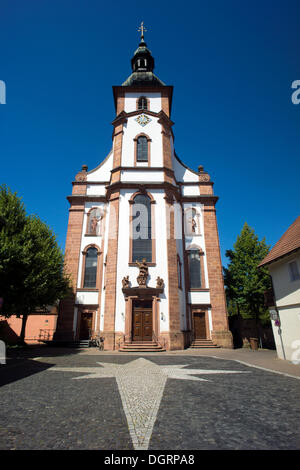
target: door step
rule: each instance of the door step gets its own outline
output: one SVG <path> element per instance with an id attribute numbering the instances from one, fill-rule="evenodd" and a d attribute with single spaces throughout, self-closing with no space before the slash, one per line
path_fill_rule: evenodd
<path id="1" fill-rule="evenodd" d="M 126 343 L 126 342 L 119 348 L 119 352 L 160 352 L 165 351 L 165 349 L 155 341 L 147 341 L 143 342 L 143 341 L 138 342 L 137 341 L 130 343 Z"/>
<path id="2" fill-rule="evenodd" d="M 190 349 L 194 349 L 211 348 L 217 348 L 221 347 L 212 342 L 212 340 L 202 339 L 194 339 L 190 346 Z"/>

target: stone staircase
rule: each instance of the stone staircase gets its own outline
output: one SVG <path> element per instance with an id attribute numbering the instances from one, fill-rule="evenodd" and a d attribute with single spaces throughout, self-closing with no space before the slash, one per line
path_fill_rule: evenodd
<path id="1" fill-rule="evenodd" d="M 212 342 L 214 341 L 207 339 L 194 339 L 190 346 L 190 349 L 194 349 L 211 348 L 218 348 L 221 347 L 217 345 Z"/>
<path id="2" fill-rule="evenodd" d="M 166 350 L 159 344 L 155 341 L 144 341 L 138 342 L 137 341 L 130 343 L 126 342 L 122 345 L 120 346 L 119 351 L 120 352 L 162 352 Z"/>

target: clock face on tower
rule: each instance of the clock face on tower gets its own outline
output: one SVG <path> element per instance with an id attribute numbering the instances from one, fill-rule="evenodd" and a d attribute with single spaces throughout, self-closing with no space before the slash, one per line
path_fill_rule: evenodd
<path id="1" fill-rule="evenodd" d="M 151 120 L 147 115 L 143 114 L 139 115 L 135 120 L 136 121 L 142 126 L 143 126 L 143 127 L 147 125 Z"/>

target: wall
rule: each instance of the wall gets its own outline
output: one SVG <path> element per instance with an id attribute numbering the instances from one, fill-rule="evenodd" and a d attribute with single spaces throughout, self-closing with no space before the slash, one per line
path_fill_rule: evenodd
<path id="1" fill-rule="evenodd" d="M 280 329 L 275 325 L 275 321 L 272 319 L 272 326 L 278 357 L 282 359 L 292 360 L 294 354 L 300 346 L 300 279 L 291 281 L 288 265 L 291 261 L 297 261 L 299 273 L 300 271 L 300 254 L 296 253 L 284 258 L 268 266 L 272 279 L 276 303 L 280 319 Z M 300 361 L 300 350 L 298 354 Z M 281 330 L 281 336 L 279 333 Z"/>
<path id="2" fill-rule="evenodd" d="M 51 340 L 54 332 L 56 330 L 57 314 L 46 315 L 44 314 L 40 315 L 32 314 L 34 315 L 29 315 L 26 326 L 25 335 L 25 342 L 30 343 L 36 343 L 40 339 Z M 0 338 L 10 344 L 15 344 L 19 337 L 21 330 L 22 322 L 22 318 L 18 318 L 15 316 L 8 318 L 0 317 Z"/>
<path id="3" fill-rule="evenodd" d="M 290 305 L 300 304 L 300 279 L 291 282 L 288 265 L 292 261 L 296 261 L 298 265 L 298 269 L 300 273 L 300 254 L 295 254 L 284 258 L 283 259 L 269 265 L 269 271 L 272 277 L 273 285 L 277 307 L 284 307 Z"/>

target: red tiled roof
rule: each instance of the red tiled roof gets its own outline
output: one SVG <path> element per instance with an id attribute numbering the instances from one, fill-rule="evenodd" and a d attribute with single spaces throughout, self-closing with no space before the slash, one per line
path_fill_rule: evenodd
<path id="1" fill-rule="evenodd" d="M 258 266 L 262 266 L 274 261 L 281 257 L 290 253 L 295 250 L 300 249 L 300 216 L 299 216 L 283 235 L 280 239 L 274 246 L 268 254 Z"/>

